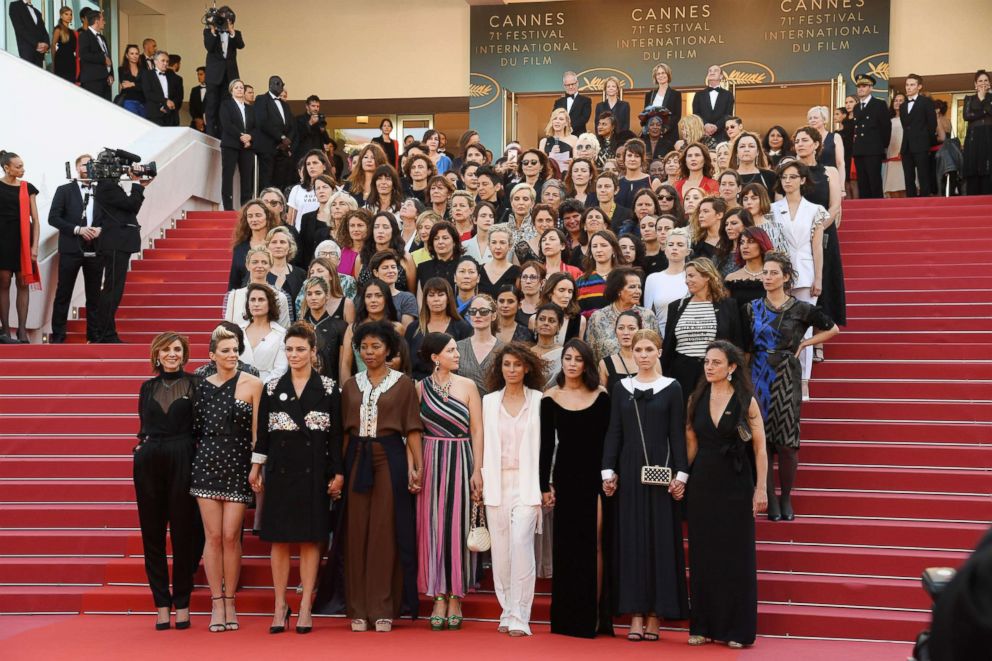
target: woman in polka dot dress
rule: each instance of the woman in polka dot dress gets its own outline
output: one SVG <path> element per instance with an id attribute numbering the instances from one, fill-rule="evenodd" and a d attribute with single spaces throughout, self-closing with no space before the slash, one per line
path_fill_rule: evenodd
<path id="1" fill-rule="evenodd" d="M 252 492 L 248 480 L 255 427 L 255 417 L 262 390 L 262 383 L 258 378 L 237 370 L 238 340 L 234 333 L 220 325 L 212 333 L 209 355 L 218 368 L 217 374 L 205 379 L 194 400 L 194 433 L 198 443 L 193 464 L 190 493 L 197 498 L 203 522 L 206 542 L 202 559 L 212 596 L 212 614 L 209 630 L 215 632 L 239 629 L 233 597 L 241 566 L 241 546 L 240 535 L 244 520 L 246 505 L 252 502 Z"/>

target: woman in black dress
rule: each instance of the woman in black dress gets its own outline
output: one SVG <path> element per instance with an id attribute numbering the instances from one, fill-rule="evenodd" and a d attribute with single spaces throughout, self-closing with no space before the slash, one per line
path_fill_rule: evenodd
<path id="1" fill-rule="evenodd" d="M 63 6 L 59 12 L 59 22 L 54 28 L 52 34 L 52 45 L 50 51 L 53 55 L 53 72 L 59 77 L 72 83 L 76 83 L 77 75 L 77 33 L 71 26 L 73 11 L 71 7 Z"/>
<path id="2" fill-rule="evenodd" d="M 446 333 L 454 338 L 457 342 L 473 334 L 472 326 L 463 320 L 457 310 L 454 293 L 447 281 L 441 278 L 432 278 L 426 282 L 423 288 L 423 298 L 419 318 L 406 329 L 405 336 L 413 361 L 412 378 L 418 381 L 430 375 L 434 369 L 432 365 L 419 356 L 419 348 L 426 335 L 431 332 Z"/>
<path id="3" fill-rule="evenodd" d="M 718 340 L 708 347 L 704 367 L 705 381 L 700 382 L 689 401 L 686 436 L 688 457 L 692 465 L 692 481 L 687 494 L 689 530 L 690 591 L 692 595 L 689 645 L 701 645 L 712 640 L 723 641 L 733 648 L 754 644 L 757 624 L 757 585 L 754 517 L 767 508 L 765 439 L 760 410 L 752 391 L 743 354 L 735 345 Z M 753 450 L 757 480 L 753 477 L 749 444 Z"/>
<path id="4" fill-rule="evenodd" d="M 633 338 L 636 332 L 643 328 L 643 320 L 641 315 L 635 308 L 620 313 L 616 320 L 614 329 L 620 351 L 604 357 L 600 360 L 598 368 L 601 383 L 605 385 L 608 394 L 612 394 L 615 384 L 621 380 L 632 377 L 637 374 L 637 367 L 633 355 Z M 660 374 L 660 363 L 658 369 Z"/>
<path id="5" fill-rule="evenodd" d="M 299 317 L 313 328 L 316 335 L 316 352 L 317 362 L 315 369 L 320 375 L 338 381 L 341 350 L 344 336 L 348 327 L 348 322 L 336 313 L 328 313 L 328 299 L 330 288 L 328 281 L 321 277 L 312 277 L 305 280 L 303 288 L 304 302 Z M 343 301 L 338 309 L 344 308 Z"/>
<path id="6" fill-rule="evenodd" d="M 340 499 L 344 482 L 341 449 L 342 438 L 340 393 L 333 379 L 319 375 L 313 366 L 316 356 L 317 336 L 307 323 L 297 322 L 286 331 L 285 350 L 290 370 L 279 379 L 266 384 L 258 410 L 259 423 L 249 479 L 254 492 L 263 490 L 263 464 L 265 468 L 264 488 L 266 492 L 265 505 L 262 514 L 260 538 L 272 542 L 271 560 L 275 597 L 274 615 L 270 633 L 279 633 L 285 630 L 290 611 L 285 598 L 290 569 L 290 544 L 299 542 L 302 595 L 296 633 L 310 633 L 312 626 L 311 613 L 321 545 L 326 543 L 330 530 L 330 499 Z"/>
<path id="7" fill-rule="evenodd" d="M 195 443 L 193 433 L 193 401 L 199 378 L 182 370 L 189 358 L 189 344 L 186 338 L 174 332 L 167 332 L 156 336 L 151 345 L 151 363 L 156 376 L 141 385 L 138 408 L 140 424 L 139 441 L 133 451 L 133 476 L 143 547 L 145 569 L 157 611 L 156 630 L 170 629 L 170 608 L 176 607 L 176 629 L 186 629 L 190 627 L 189 604 L 198 553 L 195 549 L 196 528 L 199 524 L 195 501 L 189 493 Z M 167 526 L 171 540 L 173 563 L 172 591 L 170 591 L 168 562 L 166 552 L 166 532 Z"/>
<path id="8" fill-rule="evenodd" d="M 685 441 L 684 407 L 681 388 L 675 380 L 660 375 L 655 371 L 662 342 L 655 330 L 643 329 L 634 334 L 633 351 L 638 370 L 636 377 L 622 380 L 611 394 L 611 413 L 602 462 L 603 490 L 608 497 L 617 494 L 616 574 L 617 612 L 632 615 L 628 640 L 658 640 L 659 618 L 683 620 L 688 613 L 681 517 L 676 502 L 684 497 L 689 470 Z M 647 465 L 671 467 L 672 480 L 668 486 L 641 483 L 642 467 Z"/>
<path id="9" fill-rule="evenodd" d="M 600 383 L 594 357 L 588 345 L 578 339 L 571 339 L 565 345 L 555 386 L 546 391 L 541 403 L 540 484 L 545 508 L 553 507 L 554 522 L 552 552 L 554 572 L 552 580 L 551 632 L 586 638 L 595 637 L 596 633 L 612 634 L 610 598 L 603 585 L 609 563 L 603 554 L 610 548 L 602 544 L 608 509 L 604 506 L 600 462 L 609 419 L 610 397 Z"/>
<path id="10" fill-rule="evenodd" d="M 967 132 L 964 145 L 964 153 L 963 174 L 967 182 L 967 195 L 992 194 L 992 89 L 990 89 L 990 74 L 984 70 L 979 70 L 975 76 L 976 94 L 965 97 L 963 105 L 963 117 L 968 123 Z"/>
<path id="11" fill-rule="evenodd" d="M 206 537 L 203 559 L 204 568 L 211 591 L 212 611 L 209 632 L 219 632 L 239 629 L 233 595 L 238 583 L 241 565 L 241 533 L 244 522 L 246 505 L 253 501 L 252 491 L 248 482 L 252 444 L 255 434 L 254 412 L 258 406 L 262 391 L 262 380 L 238 370 L 238 340 L 234 333 L 221 326 L 213 331 L 210 342 L 209 357 L 216 365 L 218 373 L 203 380 L 195 392 L 193 408 L 193 422 L 197 443 L 193 466 L 190 494 L 197 498 Z"/>
<path id="12" fill-rule="evenodd" d="M 29 286 L 40 283 L 37 261 L 40 226 L 36 198 L 39 191 L 31 184 L 21 179 L 25 170 L 23 161 L 17 154 L 0 150 L 0 165 L 4 175 L 0 180 L 0 344 L 29 343 L 26 329 L 29 301 Z M 10 287 L 16 273 L 16 305 L 18 328 L 16 340 L 9 334 Z"/>
<path id="13" fill-rule="evenodd" d="M 118 68 L 118 79 L 123 102 L 122 106 L 131 113 L 144 117 L 145 113 L 144 104 L 145 99 L 142 87 L 142 76 L 145 71 L 140 61 L 141 52 L 137 44 L 128 44 L 125 49 L 121 64 Z"/>
<path id="14" fill-rule="evenodd" d="M 762 228 L 751 226 L 744 228 L 738 241 L 738 252 L 743 263 L 741 267 L 727 276 L 724 283 L 730 296 L 742 311 L 753 300 L 763 297 L 765 292 L 762 280 L 762 271 L 764 255 L 774 249 L 771 240 L 768 235 Z"/>

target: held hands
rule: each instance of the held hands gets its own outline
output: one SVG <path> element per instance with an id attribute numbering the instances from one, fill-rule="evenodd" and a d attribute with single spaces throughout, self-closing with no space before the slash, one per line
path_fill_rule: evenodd
<path id="1" fill-rule="evenodd" d="M 251 138 L 250 134 L 241 134 L 240 137 L 241 142 L 242 142 L 245 147 L 249 147 L 251 143 Z"/>
<path id="2" fill-rule="evenodd" d="M 480 469 L 473 472 L 473 473 L 470 479 L 470 488 L 472 501 L 481 504 L 483 495 L 483 481 Z"/>
<path id="3" fill-rule="evenodd" d="M 91 241 L 98 237 L 100 233 L 100 228 L 85 227 L 79 229 L 78 235 L 87 241 Z"/>
<path id="4" fill-rule="evenodd" d="M 668 491 L 672 496 L 674 500 L 679 501 L 683 499 L 685 494 L 685 483 L 678 480 L 673 480 L 669 485 Z"/>
<path id="5" fill-rule="evenodd" d="M 617 488 L 618 478 L 615 474 L 613 477 L 608 480 L 603 480 L 603 489 L 604 493 L 608 498 L 614 495 Z"/>
<path id="6" fill-rule="evenodd" d="M 263 483 L 262 466 L 261 464 L 253 464 L 249 476 L 249 483 L 252 489 L 256 493 L 261 493 L 264 487 Z"/>
<path id="7" fill-rule="evenodd" d="M 328 482 L 328 494 L 331 496 L 332 500 L 338 500 L 342 497 L 343 483 L 343 475 L 337 474 Z"/>
<path id="8" fill-rule="evenodd" d="M 542 505 L 544 509 L 549 510 L 553 508 L 555 504 L 555 495 L 554 488 L 551 486 L 551 490 L 542 494 Z"/>
<path id="9" fill-rule="evenodd" d="M 49 45 L 47 43 L 43 42 L 38 42 L 37 48 L 37 52 L 42 53 L 47 53 L 49 49 Z"/>
<path id="10" fill-rule="evenodd" d="M 419 469 L 411 465 L 408 472 L 408 490 L 413 494 L 418 494 L 421 490 L 421 484 L 420 482 L 421 478 Z"/>
<path id="11" fill-rule="evenodd" d="M 766 489 L 763 486 L 755 489 L 753 500 L 753 513 L 755 516 L 758 514 L 766 511 L 768 505 L 768 501 Z"/>

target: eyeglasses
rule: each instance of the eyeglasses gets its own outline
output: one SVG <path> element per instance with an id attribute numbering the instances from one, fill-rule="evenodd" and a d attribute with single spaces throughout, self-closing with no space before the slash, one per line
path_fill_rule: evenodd
<path id="1" fill-rule="evenodd" d="M 657 198 L 661 201 L 674 201 L 675 199 L 673 196 L 669 195 L 661 195 Z"/>
<path id="2" fill-rule="evenodd" d="M 489 308 L 470 308 L 465 311 L 465 315 L 469 317 L 480 316 L 487 316 L 493 313 L 493 310 Z"/>
<path id="3" fill-rule="evenodd" d="M 783 175 L 779 178 L 782 180 L 797 180 L 801 178 L 801 176 L 797 174 L 785 174 L 787 175 Z"/>
<path id="4" fill-rule="evenodd" d="M 281 201 L 277 200 L 267 200 L 269 201 L 265 201 L 265 202 L 268 206 L 275 207 L 282 206 L 283 204 Z"/>
<path id="5" fill-rule="evenodd" d="M 535 274 L 528 274 L 524 275 L 521 275 L 520 278 L 521 280 L 525 280 L 529 281 L 534 280 L 540 280 L 540 276 Z"/>
<path id="6" fill-rule="evenodd" d="M 527 166 L 532 165 L 538 165 L 540 161 L 536 160 L 523 160 L 522 162 L 521 160 L 521 165 Z"/>

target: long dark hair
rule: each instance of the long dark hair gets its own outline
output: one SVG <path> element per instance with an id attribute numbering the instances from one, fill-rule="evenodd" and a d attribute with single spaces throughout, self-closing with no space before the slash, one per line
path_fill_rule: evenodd
<path id="1" fill-rule="evenodd" d="M 506 385 L 502 372 L 502 362 L 505 356 L 511 355 L 521 361 L 527 370 L 523 384 L 528 389 L 542 391 L 545 383 L 544 366 L 543 359 L 536 355 L 525 343 L 514 341 L 502 346 L 495 350 L 495 355 L 486 376 L 486 382 L 487 390 L 492 393 L 503 389 Z"/>
<path id="2" fill-rule="evenodd" d="M 575 350 L 583 360 L 583 370 L 581 379 L 586 389 L 593 391 L 599 387 L 600 383 L 598 364 L 592 351 L 588 344 L 580 339 L 576 338 L 572 338 L 567 341 L 562 350 L 562 357 L 564 357 L 565 352 L 571 349 Z M 563 387 L 565 382 L 564 372 L 560 371 L 555 378 L 555 382 L 559 387 Z"/>
<path id="3" fill-rule="evenodd" d="M 737 366 L 730 382 L 734 392 L 734 397 L 740 405 L 741 412 L 738 422 L 743 422 L 749 419 L 748 412 L 753 395 L 753 389 L 743 351 L 731 342 L 724 340 L 716 340 L 708 344 L 706 352 L 715 349 L 724 353 L 728 360 L 728 364 Z M 703 374 L 700 378 L 689 400 L 687 415 L 687 422 L 691 425 L 694 418 L 696 407 L 703 393 L 710 385 Z"/>
<path id="4" fill-rule="evenodd" d="M 387 250 L 392 250 L 397 255 L 398 265 L 402 266 L 402 256 L 405 255 L 405 246 L 400 228 L 395 216 L 387 210 L 379 210 L 374 214 L 369 225 L 369 233 L 363 245 L 359 255 L 363 265 L 370 265 L 373 256 L 380 250 L 376 248 L 374 237 L 374 225 L 376 220 L 381 217 L 386 219 L 391 227 L 391 236 Z"/>
<path id="5" fill-rule="evenodd" d="M 382 293 L 384 297 L 384 311 L 385 319 L 392 322 L 398 321 L 398 315 L 388 284 L 377 278 L 372 278 L 360 288 L 356 300 L 355 320 L 353 326 L 355 329 L 370 318 L 365 302 L 365 295 L 367 290 L 373 286 L 377 287 Z"/>

